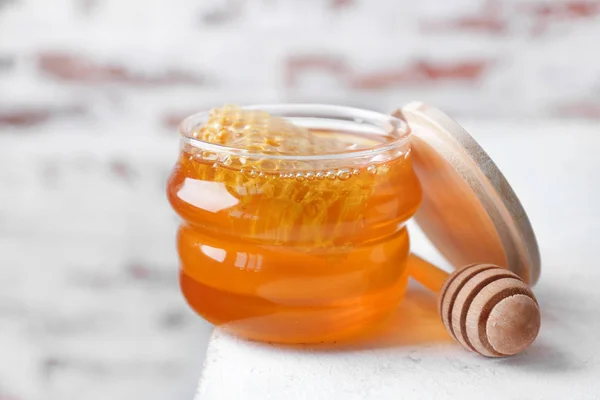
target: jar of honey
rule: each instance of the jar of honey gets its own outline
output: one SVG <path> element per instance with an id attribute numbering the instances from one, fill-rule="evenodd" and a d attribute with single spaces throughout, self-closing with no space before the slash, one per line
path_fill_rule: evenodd
<path id="1" fill-rule="evenodd" d="M 338 340 L 359 334 L 386 319 L 398 305 L 404 294 L 408 278 L 406 263 L 409 252 L 409 239 L 405 223 L 418 209 L 423 194 L 411 162 L 410 130 L 402 119 L 374 112 L 345 107 L 321 105 L 274 105 L 250 107 L 227 106 L 191 116 L 181 123 L 181 154 L 168 182 L 168 199 L 182 220 L 177 240 L 180 263 L 180 283 L 183 294 L 192 308 L 211 323 L 248 339 L 284 343 L 309 343 Z"/>

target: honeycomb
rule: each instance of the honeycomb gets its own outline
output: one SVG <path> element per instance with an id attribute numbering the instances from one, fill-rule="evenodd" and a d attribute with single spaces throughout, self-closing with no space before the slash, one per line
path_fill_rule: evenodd
<path id="1" fill-rule="evenodd" d="M 232 148 L 251 151 L 255 154 L 251 157 L 225 155 L 204 151 L 192 146 L 185 148 L 179 163 L 186 176 L 198 180 L 222 183 L 230 194 L 239 200 L 239 207 L 228 215 L 228 227 L 238 235 L 243 234 L 277 243 L 293 242 L 327 245 L 338 238 L 360 235 L 369 203 L 378 187 L 400 177 L 404 170 L 402 159 L 376 163 L 368 163 L 351 159 L 332 163 L 328 160 L 306 161 L 277 160 L 277 155 L 320 155 L 370 147 L 383 142 L 367 136 L 344 132 L 330 132 L 316 131 L 297 126 L 288 121 L 257 110 L 245 110 L 235 106 L 227 106 L 211 111 L 207 122 L 190 135 L 199 140 Z"/>
<path id="2" fill-rule="evenodd" d="M 233 105 L 229 105 L 210 110 L 208 122 L 192 133 L 193 137 L 209 143 L 224 145 L 229 147 L 248 150 L 250 152 L 259 152 L 265 154 L 288 155 L 307 155 L 326 154 L 340 152 L 347 150 L 348 144 L 331 135 L 316 135 L 308 129 L 297 126 L 285 119 L 269 115 L 268 113 L 260 110 L 246 110 Z"/>

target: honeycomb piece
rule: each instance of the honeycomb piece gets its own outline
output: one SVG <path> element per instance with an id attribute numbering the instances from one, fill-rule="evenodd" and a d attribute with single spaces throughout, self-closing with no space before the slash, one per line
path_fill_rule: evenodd
<path id="1" fill-rule="evenodd" d="M 381 142 L 375 138 L 363 136 L 345 134 L 338 132 L 311 130 L 298 126 L 283 118 L 272 116 L 266 112 L 258 110 L 247 110 L 236 106 L 229 105 L 211 110 L 208 121 L 196 131 L 192 133 L 193 137 L 208 142 L 246 150 L 250 152 L 277 155 L 312 155 L 337 153 L 368 148 Z"/>
<path id="2" fill-rule="evenodd" d="M 385 178 L 385 174 L 379 172 L 387 168 L 384 164 L 373 166 L 364 165 L 362 160 L 310 159 L 277 158 L 277 155 L 316 155 L 338 153 L 369 148 L 385 142 L 385 138 L 374 135 L 363 135 L 353 132 L 310 129 L 295 125 L 287 119 L 272 116 L 263 111 L 242 109 L 235 106 L 225 106 L 211 111 L 207 122 L 191 134 L 196 138 L 208 142 L 246 150 L 252 154 L 233 154 L 226 152 L 220 155 L 201 151 L 197 155 L 193 146 L 188 149 L 190 153 L 181 158 L 181 162 L 188 176 L 203 181 L 222 183 L 226 190 L 239 201 L 239 209 L 233 210 L 229 222 L 232 230 L 257 238 L 268 238 L 274 243 L 285 243 L 291 240 L 311 244 L 310 248 L 330 246 L 332 240 L 343 238 L 347 229 L 359 229 L 364 220 L 369 200 L 378 182 Z"/>
<path id="3" fill-rule="evenodd" d="M 192 135 L 196 138 L 208 142 L 253 151 L 259 151 L 264 153 L 283 154 L 314 154 L 316 148 L 311 132 L 307 129 L 295 125 L 282 118 L 274 117 L 263 111 L 257 110 L 245 110 L 238 107 L 230 105 L 211 110 L 208 121 Z"/>

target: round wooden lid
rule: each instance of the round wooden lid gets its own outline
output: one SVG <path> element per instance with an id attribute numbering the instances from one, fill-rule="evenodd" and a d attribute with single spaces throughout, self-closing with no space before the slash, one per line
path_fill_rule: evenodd
<path id="1" fill-rule="evenodd" d="M 442 254 L 455 268 L 474 263 L 491 263 L 508 268 L 532 286 L 538 279 L 540 274 L 540 255 L 535 235 L 524 209 L 510 186 L 496 165 L 478 144 L 460 125 L 438 109 L 420 102 L 412 102 L 393 114 L 405 120 L 412 130 L 412 154 L 414 167 L 423 188 L 423 202 L 415 217 L 416 221 L 430 240 Z"/>

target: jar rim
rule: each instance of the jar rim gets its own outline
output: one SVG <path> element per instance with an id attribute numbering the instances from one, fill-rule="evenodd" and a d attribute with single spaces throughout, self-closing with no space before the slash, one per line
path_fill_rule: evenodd
<path id="1" fill-rule="evenodd" d="M 191 136 L 192 132 L 208 120 L 210 111 L 203 111 L 187 117 L 178 126 L 183 143 L 199 149 L 232 156 L 278 160 L 299 161 L 311 161 L 336 160 L 375 156 L 407 144 L 410 138 L 410 128 L 405 121 L 394 116 L 353 107 L 324 104 L 296 103 L 281 103 L 279 104 L 263 104 L 244 106 L 240 107 L 245 110 L 258 110 L 265 111 L 272 115 L 286 119 L 294 118 L 333 119 L 358 124 L 370 125 L 382 129 L 387 133 L 392 134 L 393 139 L 385 143 L 381 143 L 365 149 L 349 150 L 338 152 L 305 155 L 281 154 L 275 154 L 267 152 L 253 151 L 221 144 L 211 143 Z"/>

